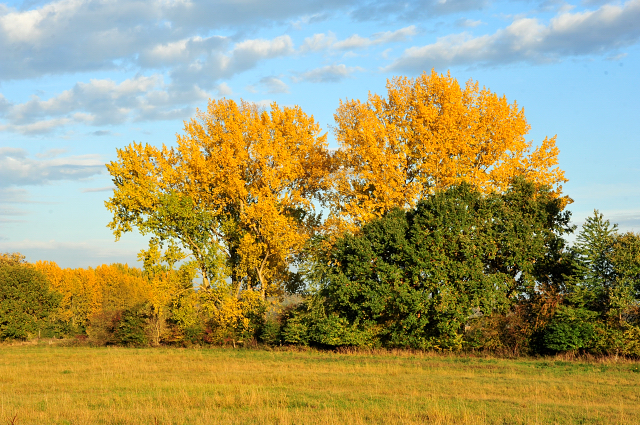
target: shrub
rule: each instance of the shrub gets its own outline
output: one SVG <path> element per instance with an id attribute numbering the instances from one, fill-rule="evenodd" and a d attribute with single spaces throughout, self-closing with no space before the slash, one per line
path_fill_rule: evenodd
<path id="1" fill-rule="evenodd" d="M 58 295 L 50 290 L 48 282 L 43 274 L 24 264 L 12 264 L 8 262 L 0 262 L 0 339 L 20 339 L 24 340 L 38 335 L 39 331 L 51 328 L 51 314 L 56 308 L 60 299 Z"/>
<path id="2" fill-rule="evenodd" d="M 560 352 L 577 350 L 590 348 L 594 346 L 596 335 L 596 329 L 593 323 L 598 314 L 584 308 L 574 308 L 565 306 L 561 306 L 556 312 L 553 318 L 546 328 L 543 333 L 543 343 L 545 349 L 555 352 Z"/>

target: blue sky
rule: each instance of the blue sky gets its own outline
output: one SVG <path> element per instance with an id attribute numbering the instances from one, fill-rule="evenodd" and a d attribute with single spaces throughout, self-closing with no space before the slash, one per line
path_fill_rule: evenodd
<path id="1" fill-rule="evenodd" d="M 596 208 L 623 230 L 640 230 L 640 1 L 564 1 L 418 0 L 404 3 L 390 0 L 271 0 L 200 1 L 196 0 L 78 0 L 48 1 L 32 0 L 0 3 L 0 252 L 23 252 L 29 261 L 52 260 L 64 267 L 84 267 L 115 262 L 136 263 L 136 253 L 147 245 L 143 236 L 128 234 L 117 243 L 106 226 L 111 217 L 103 205 L 113 188 L 104 164 L 116 158 L 116 150 L 134 141 L 158 145 L 173 144 L 183 125 L 210 98 L 228 97 L 262 103 L 297 104 L 318 120 L 331 137 L 332 117 L 340 99 L 366 98 L 369 91 L 384 94 L 386 79 L 399 75 L 413 77 L 427 70 L 449 71 L 461 83 L 472 79 L 523 107 L 532 129 L 527 138 L 535 144 L 557 133 L 561 167 L 569 179 L 563 190 L 576 201 L 569 208 L 577 225 Z"/>

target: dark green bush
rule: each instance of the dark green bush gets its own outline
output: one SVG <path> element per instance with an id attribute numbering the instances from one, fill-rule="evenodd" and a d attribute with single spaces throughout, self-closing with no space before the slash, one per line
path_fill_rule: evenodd
<path id="1" fill-rule="evenodd" d="M 13 265 L 6 263 L 0 263 L 0 339 L 20 339 L 24 340 L 32 337 L 36 337 L 44 330 L 46 334 L 52 326 L 51 314 L 55 311 L 60 299 L 59 295 L 50 290 L 48 282 L 43 274 L 25 264 Z"/>
<path id="2" fill-rule="evenodd" d="M 561 352 L 588 349 L 594 347 L 596 332 L 595 320 L 598 314 L 584 308 L 574 308 L 565 306 L 561 306 L 543 332 L 543 340 L 544 348 L 553 352 Z"/>
<path id="3" fill-rule="evenodd" d="M 280 324 L 277 320 L 271 319 L 265 321 L 261 327 L 259 337 L 259 341 L 265 344 L 273 346 L 281 343 L 281 328 Z"/>
<path id="4" fill-rule="evenodd" d="M 114 342 L 119 345 L 130 346 L 143 346 L 148 345 L 149 341 L 146 330 L 147 318 L 147 312 L 144 305 L 140 305 L 123 311 L 115 317 L 114 326 Z"/>

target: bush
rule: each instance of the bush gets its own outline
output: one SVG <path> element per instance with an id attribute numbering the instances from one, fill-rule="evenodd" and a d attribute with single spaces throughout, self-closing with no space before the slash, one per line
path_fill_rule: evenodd
<path id="1" fill-rule="evenodd" d="M 544 330 L 542 339 L 543 339 L 544 348 L 553 352 L 561 352 L 593 348 L 596 336 L 596 328 L 594 322 L 598 314 L 584 308 L 574 308 L 565 306 L 561 306 L 556 312 L 553 318 Z"/>
<path id="2" fill-rule="evenodd" d="M 275 320 L 266 320 L 263 325 L 260 332 L 260 337 L 259 339 L 262 343 L 273 346 L 281 343 L 281 334 L 280 323 Z"/>
<path id="3" fill-rule="evenodd" d="M 106 311 L 102 311 L 91 318 L 87 333 L 92 343 L 99 345 L 145 346 L 149 344 L 150 339 L 147 331 L 148 323 L 148 306 L 144 304 L 140 304 L 129 309 Z"/>
<path id="4" fill-rule="evenodd" d="M 6 262 L 0 262 L 0 339 L 20 339 L 24 340 L 38 335 L 40 331 L 52 328 L 52 314 L 58 305 L 60 297 L 50 290 L 48 282 L 43 274 L 25 264 L 12 265 Z"/>
<path id="5" fill-rule="evenodd" d="M 144 305 L 140 305 L 123 311 L 117 318 L 114 328 L 114 340 L 116 344 L 127 346 L 143 346 L 148 345 L 149 341 L 146 330 L 147 325 L 146 314 L 146 310 Z"/>

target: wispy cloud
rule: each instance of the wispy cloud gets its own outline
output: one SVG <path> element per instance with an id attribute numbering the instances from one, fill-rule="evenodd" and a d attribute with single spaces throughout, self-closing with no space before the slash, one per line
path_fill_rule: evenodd
<path id="1" fill-rule="evenodd" d="M 418 33 L 417 27 L 412 25 L 393 31 L 389 31 L 376 33 L 369 37 L 363 37 L 357 34 L 354 34 L 342 40 L 337 40 L 336 36 L 333 32 L 321 33 L 305 38 L 300 48 L 301 52 L 317 51 L 330 49 L 343 50 L 354 50 L 366 48 L 372 46 L 406 41 Z"/>
<path id="2" fill-rule="evenodd" d="M 363 71 L 363 69 L 359 67 L 349 67 L 343 64 L 339 64 L 335 65 L 330 65 L 312 70 L 302 73 L 295 77 L 295 81 L 300 81 L 316 83 L 333 83 L 338 82 L 348 77 L 353 73 L 359 71 Z"/>
<path id="3" fill-rule="evenodd" d="M 99 155 L 84 155 L 41 159 L 31 158 L 25 150 L 5 147 L 0 149 L 0 188 L 15 186 L 41 185 L 60 180 L 82 180 L 103 173 L 105 169 L 104 162 Z"/>
<path id="4" fill-rule="evenodd" d="M 113 191 L 116 188 L 113 186 L 106 186 L 108 187 L 92 188 L 86 188 L 81 190 L 82 193 L 86 193 L 103 192 Z"/>
<path id="5" fill-rule="evenodd" d="M 492 3 L 490 0 L 457 0 L 453 1 L 441 0 L 416 0 L 405 2 L 400 2 L 393 0 L 373 0 L 360 5 L 356 6 L 352 14 L 355 19 L 363 21 L 375 20 L 386 21 L 392 20 L 397 21 L 421 21 L 432 18 L 459 13 L 483 9 Z"/>
<path id="6" fill-rule="evenodd" d="M 289 87 L 282 80 L 278 78 L 273 76 L 263 77 L 259 82 L 259 84 L 266 88 L 267 93 L 271 94 L 282 93 L 289 93 Z"/>

